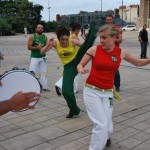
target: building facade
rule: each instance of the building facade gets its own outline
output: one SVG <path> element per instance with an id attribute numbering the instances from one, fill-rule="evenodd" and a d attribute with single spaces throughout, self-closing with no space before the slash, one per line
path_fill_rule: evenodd
<path id="1" fill-rule="evenodd" d="M 129 6 L 128 5 L 124 11 L 124 21 L 130 23 L 131 24 L 136 23 L 134 24 L 138 24 L 139 16 L 139 5 L 133 5 L 135 4 Z"/>
<path id="2" fill-rule="evenodd" d="M 106 15 L 110 14 L 115 17 L 115 24 L 122 26 L 124 26 L 128 24 L 135 24 L 138 28 L 139 26 L 139 5 L 131 4 L 133 5 L 127 6 L 119 6 L 121 7 L 114 9 L 116 10 L 101 11 L 96 11 L 92 12 L 80 11 L 80 13 L 79 14 L 61 15 L 58 14 L 56 17 L 56 21 L 59 22 L 66 24 L 69 24 L 71 22 L 77 22 L 81 24 L 82 26 L 87 25 L 88 25 L 92 22 L 97 22 L 99 26 L 105 24 L 105 19 Z"/>
<path id="3" fill-rule="evenodd" d="M 133 24 L 138 25 L 139 23 L 139 5 L 131 4 L 133 5 L 127 6 L 120 6 L 119 9 L 119 14 L 120 18 L 124 20 L 127 24 Z"/>
<path id="4" fill-rule="evenodd" d="M 146 24 L 147 24 L 150 29 L 150 0 L 140 0 L 140 11 L 139 22 L 139 26 L 142 28 L 143 25 Z"/>
<path id="5" fill-rule="evenodd" d="M 80 11 L 79 14 L 78 14 L 62 15 L 58 17 L 58 14 L 56 18 L 58 19 L 55 21 L 59 21 L 63 23 L 69 24 L 71 22 L 77 22 L 81 24 L 83 26 L 88 25 L 93 22 L 96 22 L 100 24 L 98 25 L 104 24 L 105 22 L 105 16 L 109 14 L 112 14 L 110 15 L 114 16 L 114 11 L 110 10 L 106 11 L 102 11 L 104 12 L 99 11 L 89 12 L 84 11 Z"/>

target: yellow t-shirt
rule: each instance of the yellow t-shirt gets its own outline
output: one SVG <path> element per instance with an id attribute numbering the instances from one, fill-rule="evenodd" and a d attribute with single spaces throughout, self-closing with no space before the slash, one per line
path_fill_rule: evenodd
<path id="1" fill-rule="evenodd" d="M 76 56 L 78 51 L 75 46 L 74 47 L 71 41 L 71 38 L 69 38 L 69 42 L 68 46 L 64 48 L 65 47 L 61 47 L 59 40 L 56 41 L 56 48 L 57 46 L 56 50 L 59 57 L 63 65 L 67 64 L 73 60 Z"/>
<path id="2" fill-rule="evenodd" d="M 75 34 L 74 34 L 70 34 L 70 39 L 73 38 L 79 39 L 78 38 Z"/>
<path id="3" fill-rule="evenodd" d="M 70 34 L 70 39 L 74 38 L 78 40 L 79 40 L 79 39 L 76 34 Z M 75 48 L 78 52 L 79 49 L 79 46 L 75 46 Z"/>

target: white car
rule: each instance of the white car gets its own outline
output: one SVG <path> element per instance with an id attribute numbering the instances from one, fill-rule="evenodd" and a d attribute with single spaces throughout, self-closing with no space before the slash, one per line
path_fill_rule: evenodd
<path id="1" fill-rule="evenodd" d="M 121 30 L 126 31 L 135 31 L 136 30 L 136 26 L 134 25 L 127 25 L 121 28 L 123 29 Z"/>

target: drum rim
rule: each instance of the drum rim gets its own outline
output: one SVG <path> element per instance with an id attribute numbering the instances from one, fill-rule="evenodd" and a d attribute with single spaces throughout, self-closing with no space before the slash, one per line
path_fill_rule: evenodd
<path id="1" fill-rule="evenodd" d="M 11 69 L 13 70 L 10 70 L 6 72 L 3 72 L 5 73 L 0 76 L 0 80 L 2 80 L 6 75 L 16 72 L 24 72 L 29 74 L 33 76 L 33 78 L 34 76 L 37 81 L 38 81 L 40 88 L 40 94 L 42 91 L 42 87 L 37 77 L 33 75 L 30 71 L 19 69 L 15 70 Z M 12 110 L 12 112 L 22 112 L 30 109 L 27 108 L 26 109 L 18 110 Z M 34 105 L 31 106 L 35 106 L 38 102 L 39 100 L 35 102 Z"/>
<path id="2" fill-rule="evenodd" d="M 36 78 L 36 79 L 38 82 L 40 86 L 40 92 L 41 94 L 42 90 L 41 84 L 36 76 L 33 75 L 30 71 L 24 70 L 18 69 L 20 70 L 10 70 L 1 75 L 0 76 L 0 80 L 4 78 L 6 75 L 16 72 L 24 72 L 29 74 Z"/>

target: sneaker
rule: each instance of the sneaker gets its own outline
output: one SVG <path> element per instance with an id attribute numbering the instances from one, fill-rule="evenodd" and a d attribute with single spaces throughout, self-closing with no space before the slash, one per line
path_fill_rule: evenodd
<path id="1" fill-rule="evenodd" d="M 119 86 L 117 89 L 116 87 L 116 91 L 119 92 L 120 90 Z"/>
<path id="2" fill-rule="evenodd" d="M 73 118 L 73 114 L 69 113 L 66 117 L 67 118 Z"/>
<path id="3" fill-rule="evenodd" d="M 111 147 L 111 139 L 108 139 L 106 145 L 104 146 L 108 147 L 106 148 Z"/>
<path id="4" fill-rule="evenodd" d="M 78 92 L 79 91 L 74 91 L 74 94 L 77 94 Z"/>
<path id="5" fill-rule="evenodd" d="M 116 100 L 121 101 L 122 99 L 122 98 L 116 90 L 114 88 L 113 92 L 113 96 Z"/>
<path id="6" fill-rule="evenodd" d="M 55 88 L 57 95 L 61 96 L 60 88 L 57 86 L 55 86 Z"/>

